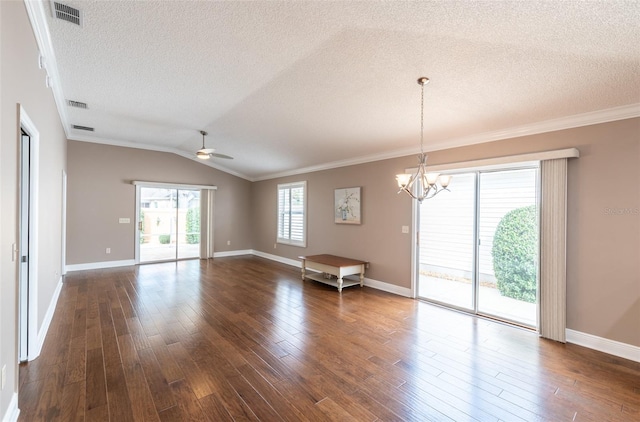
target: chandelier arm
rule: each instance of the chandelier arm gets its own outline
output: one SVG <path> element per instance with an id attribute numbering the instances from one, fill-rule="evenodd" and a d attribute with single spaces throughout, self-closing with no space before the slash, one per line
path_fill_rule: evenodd
<path id="1" fill-rule="evenodd" d="M 431 196 L 430 196 L 426 199 L 430 199 L 432 198 L 438 194 L 444 191 L 446 191 L 450 192 L 451 191 L 447 188 L 443 187 L 437 188 L 437 185 L 436 188 Z"/>
<path id="2" fill-rule="evenodd" d="M 411 190 L 410 190 L 406 188 L 402 188 L 396 193 L 399 194 L 402 192 L 404 192 L 406 193 L 411 197 L 414 199 L 420 199 L 412 193 Z"/>

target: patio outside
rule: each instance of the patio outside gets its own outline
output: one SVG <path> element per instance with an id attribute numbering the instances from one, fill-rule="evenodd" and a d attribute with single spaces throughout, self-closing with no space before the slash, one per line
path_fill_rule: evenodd
<path id="1" fill-rule="evenodd" d="M 535 303 L 530 303 L 503 296 L 494 284 L 481 282 L 479 288 L 479 296 L 481 299 L 482 313 L 490 315 L 498 315 L 502 318 L 514 321 L 535 327 L 537 324 L 537 311 Z M 471 290 L 471 280 L 460 279 L 454 280 L 436 277 L 428 275 L 421 271 L 419 283 L 418 296 L 427 298 L 448 304 L 455 304 L 461 297 L 469 297 Z"/>
<path id="2" fill-rule="evenodd" d="M 140 245 L 140 255 L 145 257 L 145 262 L 168 260 L 176 259 L 176 244 L 145 243 Z M 198 258 L 200 251 L 200 244 L 195 244 L 181 243 L 179 246 L 179 259 L 194 258 Z"/>

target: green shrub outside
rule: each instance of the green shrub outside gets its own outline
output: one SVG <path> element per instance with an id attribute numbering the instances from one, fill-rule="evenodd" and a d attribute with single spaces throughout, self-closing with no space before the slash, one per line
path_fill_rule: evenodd
<path id="1" fill-rule="evenodd" d="M 187 212 L 186 219 L 186 232 L 187 230 L 186 240 L 188 244 L 198 244 L 200 235 L 200 210 L 197 208 L 189 208 Z"/>
<path id="2" fill-rule="evenodd" d="M 504 216 L 498 225 L 494 235 L 492 252 L 494 271 L 497 282 L 497 286 L 502 296 L 508 297 L 535 304 L 537 295 L 537 287 L 538 249 L 536 207 L 533 205 L 512 210 Z"/>
<path id="3" fill-rule="evenodd" d="M 169 244 L 170 242 L 170 235 L 168 234 L 161 234 L 163 235 L 159 235 L 159 240 L 160 244 Z"/>

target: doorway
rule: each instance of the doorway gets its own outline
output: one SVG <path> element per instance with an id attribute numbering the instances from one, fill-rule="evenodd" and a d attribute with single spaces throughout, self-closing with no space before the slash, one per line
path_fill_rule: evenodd
<path id="1" fill-rule="evenodd" d="M 139 186 L 138 199 L 138 229 L 139 263 L 145 263 L 200 258 L 200 189 L 188 189 Z"/>
<path id="2" fill-rule="evenodd" d="M 18 238 L 17 257 L 19 262 L 18 271 L 18 358 L 20 362 L 35 359 L 39 351 L 37 326 L 38 316 L 38 279 L 37 275 L 38 261 L 38 183 L 39 131 L 21 106 L 19 110 L 20 129 L 19 140 L 19 183 Z"/>
<path id="3" fill-rule="evenodd" d="M 537 166 L 523 168 L 466 172 L 455 174 L 451 186 L 451 192 L 444 193 L 418 205 L 418 217 L 419 225 L 417 256 L 417 297 L 458 309 L 503 320 L 532 328 L 537 326 L 538 256 L 538 201 L 539 172 Z"/>

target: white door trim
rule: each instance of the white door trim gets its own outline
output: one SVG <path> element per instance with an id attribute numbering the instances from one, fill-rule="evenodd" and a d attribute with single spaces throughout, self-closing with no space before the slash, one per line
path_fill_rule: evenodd
<path id="1" fill-rule="evenodd" d="M 28 297 L 28 341 L 26 353 L 20 353 L 21 358 L 25 357 L 29 360 L 33 360 L 39 355 L 38 340 L 38 221 L 39 175 L 39 131 L 22 106 L 20 104 L 19 109 L 19 114 L 20 128 L 24 130 L 30 137 L 30 185 L 29 198 L 30 202 L 29 217 L 29 250 L 28 273 L 29 282 Z M 20 144 L 22 135 L 19 129 Z M 22 255 L 20 252 L 19 258 L 20 260 Z M 19 250 L 22 251 L 22 245 Z"/>
<path id="2" fill-rule="evenodd" d="M 67 271 L 66 268 L 66 226 L 67 204 L 67 174 L 65 170 L 62 170 L 62 203 L 61 240 L 61 274 L 65 276 Z"/>

